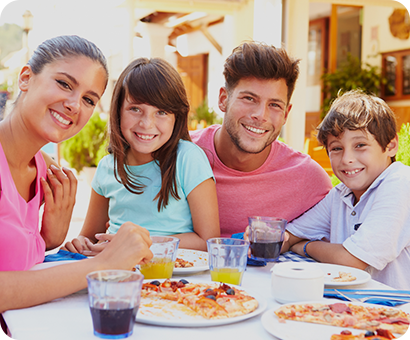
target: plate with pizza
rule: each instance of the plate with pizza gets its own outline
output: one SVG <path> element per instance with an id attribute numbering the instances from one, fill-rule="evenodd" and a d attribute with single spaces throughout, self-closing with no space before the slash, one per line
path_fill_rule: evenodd
<path id="1" fill-rule="evenodd" d="M 164 280 L 144 280 L 141 292 L 141 300 L 139 309 L 137 315 L 136 322 L 155 325 L 178 327 L 202 327 L 215 326 L 233 323 L 248 319 L 260 314 L 266 309 L 267 305 L 266 299 L 261 299 L 245 291 L 242 287 L 215 282 L 200 282 L 190 281 L 183 279 L 168 279 Z"/>
<path id="2" fill-rule="evenodd" d="M 209 270 L 208 259 L 208 253 L 203 251 L 194 250 L 188 249 L 178 249 L 176 262 L 174 268 L 173 274 L 181 274 L 183 275 L 191 273 L 195 273 L 203 271 Z"/>
<path id="3" fill-rule="evenodd" d="M 324 299 L 319 301 L 295 303 L 291 303 L 266 311 L 262 316 L 262 323 L 265 329 L 271 334 L 281 339 L 292 340 L 298 340 L 302 339 L 307 340 L 355 340 L 367 333 L 370 337 L 370 333 L 382 336 L 389 335 L 391 339 L 398 338 L 406 332 L 409 327 L 410 315 L 402 310 L 397 308 L 373 305 L 364 303 L 352 302 L 341 303 L 340 300 L 332 299 Z M 344 339 L 338 335 L 345 335 Z M 345 336 L 350 334 L 350 338 Z"/>
<path id="4" fill-rule="evenodd" d="M 365 271 L 355 268 L 346 266 L 330 264 L 322 263 L 317 263 L 325 274 L 324 282 L 326 286 L 344 286 L 359 285 L 367 282 L 371 279 L 371 275 Z"/>

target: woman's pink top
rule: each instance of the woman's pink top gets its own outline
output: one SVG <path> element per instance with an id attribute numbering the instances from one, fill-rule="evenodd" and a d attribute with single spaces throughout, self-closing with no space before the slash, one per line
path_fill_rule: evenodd
<path id="1" fill-rule="evenodd" d="M 39 232 L 39 209 L 44 196 L 40 181 L 41 177 L 46 178 L 47 165 L 40 151 L 35 156 L 37 175 L 35 182 L 35 195 L 28 203 L 21 197 L 15 185 L 3 150 L 0 143 L 0 184 L 1 188 L 0 195 L 0 271 L 13 271 L 30 269 L 33 265 L 43 262 L 45 254 L 45 243 Z"/>

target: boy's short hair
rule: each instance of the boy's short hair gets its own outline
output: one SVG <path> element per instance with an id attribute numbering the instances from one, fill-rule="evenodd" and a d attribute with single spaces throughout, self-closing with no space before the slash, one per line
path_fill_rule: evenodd
<path id="1" fill-rule="evenodd" d="M 274 80 L 284 79 L 288 88 L 287 99 L 289 104 L 289 102 L 295 87 L 295 84 L 299 74 L 299 60 L 289 56 L 285 49 L 258 42 L 250 41 L 243 43 L 235 48 L 232 53 L 225 61 L 223 74 L 225 78 L 225 86 L 229 94 L 235 88 L 241 79 L 246 78 L 254 77 L 258 79 L 276 79 Z"/>
<path id="2" fill-rule="evenodd" d="M 317 139 L 327 150 L 327 141 L 330 134 L 337 137 L 346 130 L 366 130 L 370 132 L 385 152 L 388 145 L 395 137 L 397 133 L 397 128 L 395 115 L 388 105 L 380 98 L 376 96 L 367 94 L 360 90 L 353 90 L 343 94 L 334 100 L 329 111 L 323 120 L 317 128 Z"/>

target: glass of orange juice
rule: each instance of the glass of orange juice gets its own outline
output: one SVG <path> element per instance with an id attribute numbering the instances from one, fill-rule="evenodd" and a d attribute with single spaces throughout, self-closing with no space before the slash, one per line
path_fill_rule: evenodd
<path id="1" fill-rule="evenodd" d="M 247 263 L 247 255 L 250 243 L 249 241 L 230 238 L 212 238 L 207 240 L 208 258 L 212 282 L 213 281 L 236 285 L 241 285 L 243 276 Z"/>
<path id="2" fill-rule="evenodd" d="M 153 253 L 153 257 L 150 262 L 140 265 L 139 271 L 143 274 L 145 279 L 167 279 L 172 277 L 174 267 L 178 248 L 180 240 L 178 238 L 169 236 L 151 236 L 152 244 L 150 249 Z"/>

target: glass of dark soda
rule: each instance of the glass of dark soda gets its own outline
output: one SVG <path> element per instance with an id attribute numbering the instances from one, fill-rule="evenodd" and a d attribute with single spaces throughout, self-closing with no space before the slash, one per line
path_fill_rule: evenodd
<path id="1" fill-rule="evenodd" d="M 90 309 L 92 317 L 94 333 L 98 337 L 106 339 L 119 339 L 128 337 L 132 335 L 134 325 L 140 302 L 142 284 L 144 277 L 142 274 L 131 271 L 121 270 L 105 270 L 93 272 L 87 275 L 89 302 Z"/>
<path id="2" fill-rule="evenodd" d="M 277 261 L 279 256 L 284 239 L 287 220 L 275 217 L 252 216 L 248 218 L 249 228 L 249 237 L 251 254 L 251 258 L 257 260 L 261 260 L 269 262 Z"/>

